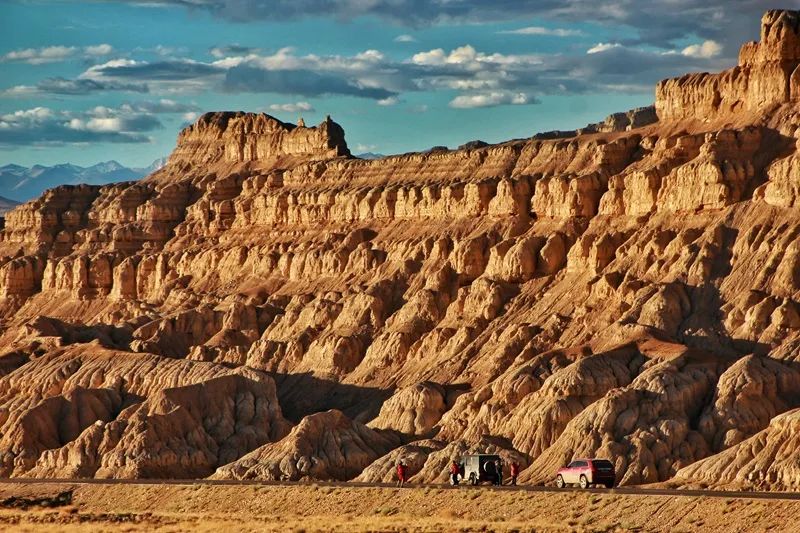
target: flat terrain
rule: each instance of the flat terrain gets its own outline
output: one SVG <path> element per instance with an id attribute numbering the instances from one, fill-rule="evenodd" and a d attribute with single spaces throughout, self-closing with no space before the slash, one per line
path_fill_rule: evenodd
<path id="1" fill-rule="evenodd" d="M 496 490 L 487 488 L 413 487 L 399 489 L 384 487 L 351 487 L 320 485 L 265 485 L 93 483 L 0 483 L 0 529 L 7 531 L 208 531 L 505 531 L 666 531 L 785 532 L 800 531 L 800 500 L 730 497 L 647 495 L 574 491 L 559 492 Z"/>

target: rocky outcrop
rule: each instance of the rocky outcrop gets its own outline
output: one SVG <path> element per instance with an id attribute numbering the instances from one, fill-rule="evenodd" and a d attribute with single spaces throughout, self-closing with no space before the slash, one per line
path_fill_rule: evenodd
<path id="1" fill-rule="evenodd" d="M 677 472 L 676 481 L 713 487 L 744 488 L 754 490 L 771 490 L 796 491 L 800 485 L 800 474 L 797 461 L 797 451 L 800 444 L 800 424 L 797 419 L 800 411 L 796 409 L 776 416 L 767 428 L 746 440 L 718 454 L 688 466 Z"/>
<path id="2" fill-rule="evenodd" d="M 746 111 L 755 112 L 800 98 L 797 69 L 800 64 L 800 16 L 797 11 L 772 10 L 767 12 L 762 19 L 760 42 L 745 43 L 740 50 L 738 67 L 716 74 L 689 74 L 680 78 L 666 80 L 659 83 L 656 90 L 656 110 L 660 120 L 670 120 L 702 117 L 707 119 Z"/>
<path id="3" fill-rule="evenodd" d="M 231 370 L 208 363 L 194 364 L 147 355 L 122 354 L 96 347 L 87 350 L 85 345 L 34 360 L 0 379 L 0 397 L 4 407 L 1 422 L 2 475 L 36 477 L 205 477 L 218 466 L 232 461 L 264 443 L 281 438 L 288 430 L 288 423 L 282 418 L 272 379 L 257 372 L 244 369 Z"/>
<path id="4" fill-rule="evenodd" d="M 178 139 L 178 146 L 168 160 L 168 165 L 182 168 L 226 162 L 230 164 L 249 162 L 274 164 L 288 157 L 312 159 L 325 159 L 351 155 L 344 140 L 344 130 L 328 117 L 319 125 L 315 127 L 285 123 L 264 114 L 258 115 L 240 112 L 216 112 L 204 114 L 193 124 L 182 131 Z"/>
<path id="5" fill-rule="evenodd" d="M 350 420 L 339 411 L 331 410 L 306 417 L 281 441 L 259 448 L 238 460 L 217 470 L 213 476 L 214 479 L 252 479 L 297 481 L 310 479 L 325 480 L 348 480 L 354 477 L 372 462 L 398 444 L 396 437 L 382 434 Z"/>
<path id="6" fill-rule="evenodd" d="M 423 382 L 413 386 L 401 389 L 394 394 L 382 405 L 379 415 L 368 425 L 377 429 L 390 429 L 404 434 L 422 436 L 430 433 L 437 425 L 442 416 L 447 410 L 447 393 L 442 387 L 434 383 Z"/>
<path id="7" fill-rule="evenodd" d="M 608 133 L 628 131 L 650 125 L 658 121 L 655 106 L 649 106 L 636 108 L 623 112 L 614 113 L 610 115 L 602 122 L 588 124 L 587 126 L 574 130 L 551 131 L 539 133 L 533 136 L 534 139 L 551 139 L 566 138 L 581 135 L 587 135 L 597 133 Z"/>

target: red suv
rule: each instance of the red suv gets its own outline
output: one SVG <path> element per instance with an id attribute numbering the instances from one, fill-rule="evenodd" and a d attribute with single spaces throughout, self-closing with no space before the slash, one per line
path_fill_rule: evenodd
<path id="1" fill-rule="evenodd" d="M 556 484 L 559 488 L 563 488 L 568 484 L 577 484 L 582 488 L 586 488 L 594 484 L 600 484 L 604 485 L 608 488 L 613 488 L 615 481 L 615 472 L 613 463 L 605 459 L 579 459 L 571 462 L 569 465 L 558 470 L 556 478 Z"/>

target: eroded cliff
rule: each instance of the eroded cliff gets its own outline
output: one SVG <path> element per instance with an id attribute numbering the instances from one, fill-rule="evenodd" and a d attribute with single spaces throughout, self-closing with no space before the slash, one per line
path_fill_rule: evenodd
<path id="1" fill-rule="evenodd" d="M 576 456 L 602 455 L 613 459 L 623 485 L 673 480 L 734 483 L 765 488 L 796 487 L 797 450 L 772 461 L 782 444 L 796 438 L 796 410 L 800 405 L 800 204 L 799 13 L 770 11 L 764 16 L 761 42 L 744 45 L 739 67 L 717 75 L 693 75 L 660 83 L 656 92 L 657 123 L 646 109 L 622 115 L 583 135 L 361 160 L 350 157 L 342 128 L 329 119 L 311 129 L 248 113 L 209 113 L 182 132 L 167 166 L 139 183 L 60 187 L 8 213 L 0 244 L 0 447 L 4 476 L 185 477 L 388 480 L 396 460 L 405 459 L 415 480 L 445 480 L 448 461 L 465 451 L 493 451 L 522 464 L 527 482 L 549 482 L 556 468 Z"/>

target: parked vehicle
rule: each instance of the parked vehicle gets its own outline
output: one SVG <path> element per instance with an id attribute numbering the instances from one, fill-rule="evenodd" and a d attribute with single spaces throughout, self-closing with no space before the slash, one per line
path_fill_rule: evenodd
<path id="1" fill-rule="evenodd" d="M 556 484 L 559 488 L 563 488 L 568 484 L 576 484 L 585 489 L 591 485 L 604 485 L 608 488 L 612 488 L 615 483 L 615 472 L 613 463 L 609 460 L 592 458 L 594 459 L 580 459 L 572 461 L 569 465 L 558 470 L 556 478 Z"/>
<path id="2" fill-rule="evenodd" d="M 462 463 L 464 466 L 463 478 L 471 485 L 476 485 L 487 482 L 494 484 L 498 484 L 501 478 L 498 474 L 496 464 L 500 463 L 501 459 L 499 455 L 489 454 L 474 454 L 470 455 L 466 455 L 462 457 Z"/>

